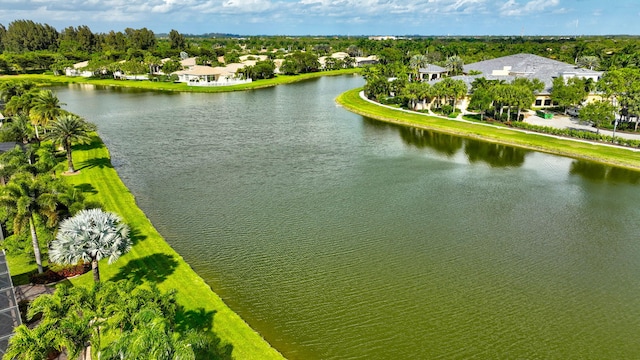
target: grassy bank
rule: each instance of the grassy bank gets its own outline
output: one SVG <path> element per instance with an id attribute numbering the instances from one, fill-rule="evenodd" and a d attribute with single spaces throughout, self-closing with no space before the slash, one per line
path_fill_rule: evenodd
<path id="1" fill-rule="evenodd" d="M 119 214 L 132 229 L 132 238 L 134 245 L 130 252 L 111 265 L 104 261 L 100 263 L 101 277 L 103 281 L 129 279 L 142 286 L 146 284 L 157 284 L 161 290 L 178 289 L 177 300 L 185 309 L 184 320 L 203 325 L 207 329 L 211 329 L 220 340 L 223 358 L 248 359 L 283 359 L 282 355 L 274 349 L 256 332 L 247 325 L 238 315 L 228 308 L 212 290 L 166 242 L 155 229 L 145 215 L 138 207 L 133 196 L 122 182 L 111 164 L 108 150 L 98 137 L 94 135 L 92 144 L 74 147 L 74 162 L 81 173 L 66 177 L 68 181 L 89 194 L 89 199 L 99 201 L 104 209 Z M 25 273 L 36 269 L 26 257 L 12 257 L 9 265 L 16 280 L 25 279 Z M 89 285 L 93 281 L 91 272 L 70 280 L 75 285 Z"/>
<path id="2" fill-rule="evenodd" d="M 378 120 L 408 126 L 412 126 L 466 137 L 480 139 L 573 158 L 582 159 L 633 169 L 640 170 L 640 153 L 628 149 L 553 137 L 501 127 L 488 126 L 446 119 L 392 109 L 368 102 L 359 96 L 361 89 L 354 89 L 341 94 L 336 100 L 339 104 L 352 112 Z"/>
<path id="3" fill-rule="evenodd" d="M 202 87 L 194 86 L 189 86 L 184 83 L 158 82 L 143 80 L 138 81 L 132 80 L 98 79 L 37 74 L 11 75 L 0 76 L 0 81 L 15 80 L 30 80 L 42 85 L 88 84 L 106 86 L 135 88 L 159 91 L 200 92 L 215 93 L 222 92 L 239 91 L 269 87 L 311 79 L 326 76 L 332 76 L 358 73 L 362 70 L 358 68 L 351 68 L 349 69 L 335 70 L 296 75 L 279 75 L 271 79 L 258 80 L 251 83 L 228 86 Z"/>

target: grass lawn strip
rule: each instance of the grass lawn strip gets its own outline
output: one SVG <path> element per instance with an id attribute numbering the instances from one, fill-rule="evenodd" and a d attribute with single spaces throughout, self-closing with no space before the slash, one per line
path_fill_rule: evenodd
<path id="1" fill-rule="evenodd" d="M 282 355 L 269 345 L 266 341 L 223 302 L 204 281 L 160 235 L 143 212 L 138 207 L 133 196 L 120 179 L 116 171 L 111 165 L 108 150 L 98 136 L 94 136 L 91 144 L 74 147 L 73 156 L 79 174 L 65 177 L 67 181 L 92 193 L 87 199 L 100 201 L 104 210 L 116 213 L 131 227 L 133 246 L 130 252 L 111 265 L 107 264 L 106 259 L 100 262 L 101 280 L 106 281 L 129 279 L 142 286 L 155 283 L 162 290 L 176 289 L 178 302 L 188 311 L 197 316 L 196 320 L 211 319 L 211 323 L 208 327 L 219 338 L 222 345 L 235 359 L 284 359 Z M 21 272 L 36 268 L 23 263 L 28 259 L 16 256 L 10 264 L 11 272 L 20 276 Z M 90 286 L 93 281 L 91 272 L 70 280 L 76 286 Z"/>
<path id="2" fill-rule="evenodd" d="M 349 90 L 337 97 L 336 101 L 345 108 L 355 113 L 378 120 L 406 126 L 410 126 L 503 144 L 564 156 L 592 161 L 636 170 L 640 170 L 640 154 L 637 150 L 604 144 L 537 133 L 529 131 L 496 126 L 485 124 L 476 124 L 471 122 L 437 117 L 383 106 L 365 100 L 360 97 L 361 88 Z"/>
<path id="3" fill-rule="evenodd" d="M 185 83 L 159 82 L 144 80 L 131 80 L 99 79 L 76 77 L 59 76 L 43 74 L 32 74 L 10 75 L 0 76 L 0 81 L 21 80 L 30 80 L 40 85 L 46 86 L 51 85 L 80 84 L 87 84 L 105 86 L 134 88 L 159 91 L 198 92 L 215 93 L 222 92 L 239 91 L 277 86 L 277 85 L 291 83 L 327 76 L 343 75 L 359 73 L 361 68 L 350 68 L 348 69 L 325 71 L 295 75 L 279 75 L 270 79 L 258 80 L 245 84 L 226 86 L 190 86 Z"/>

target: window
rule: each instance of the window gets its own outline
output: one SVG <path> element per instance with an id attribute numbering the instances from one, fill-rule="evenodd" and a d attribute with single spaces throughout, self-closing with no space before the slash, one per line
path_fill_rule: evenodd
<path id="1" fill-rule="evenodd" d="M 549 99 L 545 99 L 544 102 L 544 106 L 550 106 L 551 104 L 551 100 Z"/>
<path id="2" fill-rule="evenodd" d="M 540 99 L 536 99 L 535 102 L 535 106 L 541 106 L 542 104 L 542 100 Z"/>

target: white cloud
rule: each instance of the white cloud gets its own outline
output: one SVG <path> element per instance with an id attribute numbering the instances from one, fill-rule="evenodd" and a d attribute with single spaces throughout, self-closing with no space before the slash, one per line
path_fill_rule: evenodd
<path id="1" fill-rule="evenodd" d="M 500 7 L 500 14 L 503 16 L 522 16 L 541 12 L 549 8 L 555 7 L 559 5 L 559 0 L 532 0 L 525 3 L 523 5 L 515 0 L 509 0 Z"/>

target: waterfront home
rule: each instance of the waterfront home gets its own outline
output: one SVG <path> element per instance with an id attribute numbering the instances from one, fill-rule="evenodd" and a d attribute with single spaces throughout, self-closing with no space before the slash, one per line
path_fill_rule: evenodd
<path id="1" fill-rule="evenodd" d="M 531 54 L 522 53 L 464 65 L 463 70 L 463 75 L 450 77 L 450 78 L 464 81 L 469 91 L 474 80 L 482 77 L 488 80 L 500 80 L 509 83 L 517 78 L 538 79 L 544 83 L 544 89 L 537 93 L 532 107 L 543 108 L 556 106 L 551 99 L 551 94 L 554 79 L 560 77 L 566 80 L 570 78 L 590 79 L 596 82 L 602 77 L 603 72 L 581 68 L 575 65 Z M 586 101 L 590 102 L 600 98 L 599 94 L 593 93 L 588 95 Z M 467 105 L 470 95 L 469 93 L 462 103 Z M 430 82 L 435 83 L 442 80 L 439 78 Z"/>
<path id="2" fill-rule="evenodd" d="M 88 66 L 89 60 L 85 61 L 74 64 L 70 67 L 65 68 L 65 75 L 71 77 L 90 77 L 94 75 L 95 74 L 91 71 L 87 70 L 84 69 Z"/>
<path id="3" fill-rule="evenodd" d="M 187 69 L 175 72 L 172 74 L 178 75 L 178 82 L 186 83 L 192 86 L 220 86 L 233 85 L 251 82 L 251 79 L 242 79 L 237 75 L 237 71 L 245 66 L 241 64 L 231 64 L 234 66 L 224 67 L 214 67 L 198 65 L 194 65 Z"/>

